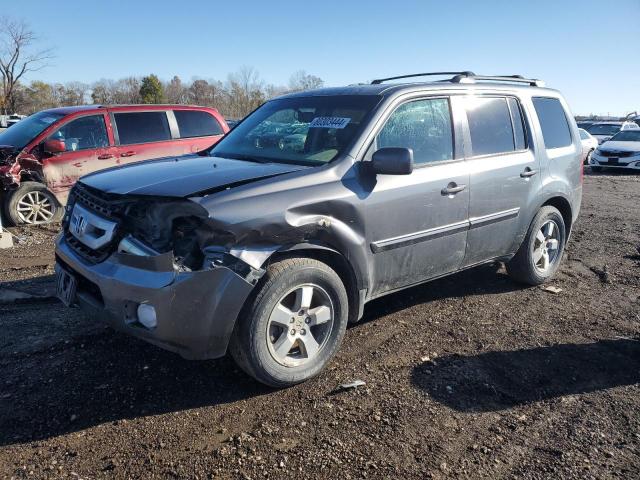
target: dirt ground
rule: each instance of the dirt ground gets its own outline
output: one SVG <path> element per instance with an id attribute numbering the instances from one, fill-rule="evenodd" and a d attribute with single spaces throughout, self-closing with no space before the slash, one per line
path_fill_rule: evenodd
<path id="1" fill-rule="evenodd" d="M 43 296 L 0 303 L 0 478 L 453 478 L 640 478 L 640 175 L 587 175 L 581 216 L 573 234 L 560 272 L 552 284 L 563 290 L 558 294 L 514 284 L 500 267 L 482 267 L 380 299 L 367 306 L 363 323 L 350 327 L 339 355 L 318 379 L 280 392 L 260 386 L 237 369 L 230 359 L 193 363 L 108 329 L 74 309 L 65 309 L 53 297 L 53 228 L 15 229 L 17 248 L 0 252 L 0 290 L 12 289 Z M 335 392 L 337 385 L 359 378 L 367 384 L 355 390 Z"/>

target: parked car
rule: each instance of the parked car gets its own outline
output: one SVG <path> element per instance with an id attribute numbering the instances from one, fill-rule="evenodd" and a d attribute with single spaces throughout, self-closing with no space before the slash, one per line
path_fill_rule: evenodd
<path id="1" fill-rule="evenodd" d="M 200 152 L 212 146 L 229 130 L 225 121 L 215 109 L 194 106 L 140 105 L 105 107 L 92 104 L 92 106 L 58 108 L 42 111 L 27 118 L 0 134 L 0 182 L 5 191 L 4 206 L 6 215 L 13 224 L 47 223 L 61 219 L 70 189 L 81 176 L 110 167 L 168 156 L 177 156 Z"/>
<path id="2" fill-rule="evenodd" d="M 604 168 L 623 168 L 627 169 L 640 170 L 640 129 L 633 129 L 619 132 L 604 144 L 599 146 L 593 153 L 590 159 L 591 170 L 595 172 L 601 171 Z"/>
<path id="3" fill-rule="evenodd" d="M 614 135 L 620 131 L 640 129 L 640 126 L 633 122 L 626 121 L 624 122 L 599 122 L 592 125 L 586 129 L 589 133 L 597 139 L 600 145 L 610 139 Z"/>
<path id="4" fill-rule="evenodd" d="M 577 121 L 577 126 L 582 129 L 586 129 L 595 123 L 597 122 L 595 121 Z"/>
<path id="5" fill-rule="evenodd" d="M 6 122 L 6 126 L 7 128 L 12 126 L 16 124 L 28 116 L 24 115 L 12 114 L 14 115 L 9 115 Z"/>
<path id="6" fill-rule="evenodd" d="M 578 128 L 582 146 L 583 160 L 584 165 L 588 165 L 591 156 L 594 150 L 598 147 L 598 140 L 582 128 Z"/>
<path id="7" fill-rule="evenodd" d="M 64 304 L 76 304 L 105 318 L 114 327 L 190 359 L 217 358 L 229 351 L 243 370 L 265 384 L 283 388 L 317 375 L 337 352 L 348 322 L 360 320 L 365 302 L 426 281 L 489 262 L 503 261 L 514 280 L 535 286 L 548 281 L 556 273 L 580 207 L 582 192 L 582 149 L 578 129 L 561 94 L 538 81 L 515 77 L 485 77 L 462 71 L 446 81 L 393 84 L 378 80 L 372 84 L 301 92 L 270 100 L 247 117 L 212 149 L 209 157 L 166 159 L 115 168 L 84 177 L 74 186 L 56 248 L 58 293 Z M 256 142 L 256 132 L 272 135 L 274 117 L 282 128 L 304 123 L 307 130 L 304 149 L 282 149 L 270 142 Z"/>

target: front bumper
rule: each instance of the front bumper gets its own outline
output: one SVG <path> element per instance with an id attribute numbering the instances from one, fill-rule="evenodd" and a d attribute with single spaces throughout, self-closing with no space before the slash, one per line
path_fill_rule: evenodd
<path id="1" fill-rule="evenodd" d="M 637 155 L 629 157 L 620 157 L 617 163 L 610 163 L 610 157 L 599 155 L 593 152 L 591 156 L 589 165 L 592 166 L 607 168 L 614 168 L 618 169 L 623 168 L 623 169 L 640 170 L 640 155 Z"/>
<path id="2" fill-rule="evenodd" d="M 231 270 L 223 266 L 196 272 L 178 272 L 173 269 L 172 262 L 160 261 L 151 257 L 139 257 L 115 253 L 101 263 L 91 264 L 80 258 L 60 235 L 56 242 L 56 269 L 65 269 L 77 278 L 77 290 L 76 301 L 82 308 L 103 319 L 114 328 L 176 353 L 188 359 L 200 359 L 217 358 L 225 355 L 238 314 L 254 286 Z M 157 326 L 152 329 L 145 328 L 137 319 L 137 307 L 141 304 L 149 304 L 156 308 Z"/>

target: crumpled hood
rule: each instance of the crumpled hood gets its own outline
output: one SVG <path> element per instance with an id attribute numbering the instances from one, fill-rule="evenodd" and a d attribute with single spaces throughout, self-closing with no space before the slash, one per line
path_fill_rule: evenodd
<path id="1" fill-rule="evenodd" d="M 234 184 L 242 184 L 259 179 L 303 169 L 308 167 L 303 166 L 272 163 L 265 164 L 217 157 L 205 157 L 194 155 L 146 161 L 100 171 L 81 178 L 81 183 L 107 193 L 175 197 L 186 197 L 215 191 Z"/>
<path id="2" fill-rule="evenodd" d="M 640 151 L 640 142 L 626 141 L 607 141 L 600 146 L 600 150 L 607 151 L 620 151 L 625 152 L 632 151 L 636 152 Z"/>

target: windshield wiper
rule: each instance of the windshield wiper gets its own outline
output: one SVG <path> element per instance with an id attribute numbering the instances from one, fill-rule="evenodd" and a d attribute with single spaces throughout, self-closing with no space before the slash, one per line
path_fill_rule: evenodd
<path id="1" fill-rule="evenodd" d="M 234 159 L 238 160 L 247 161 L 258 163 L 273 163 L 272 161 L 263 157 L 257 157 L 248 155 L 238 154 L 213 154 L 212 157 L 225 158 Z"/>

